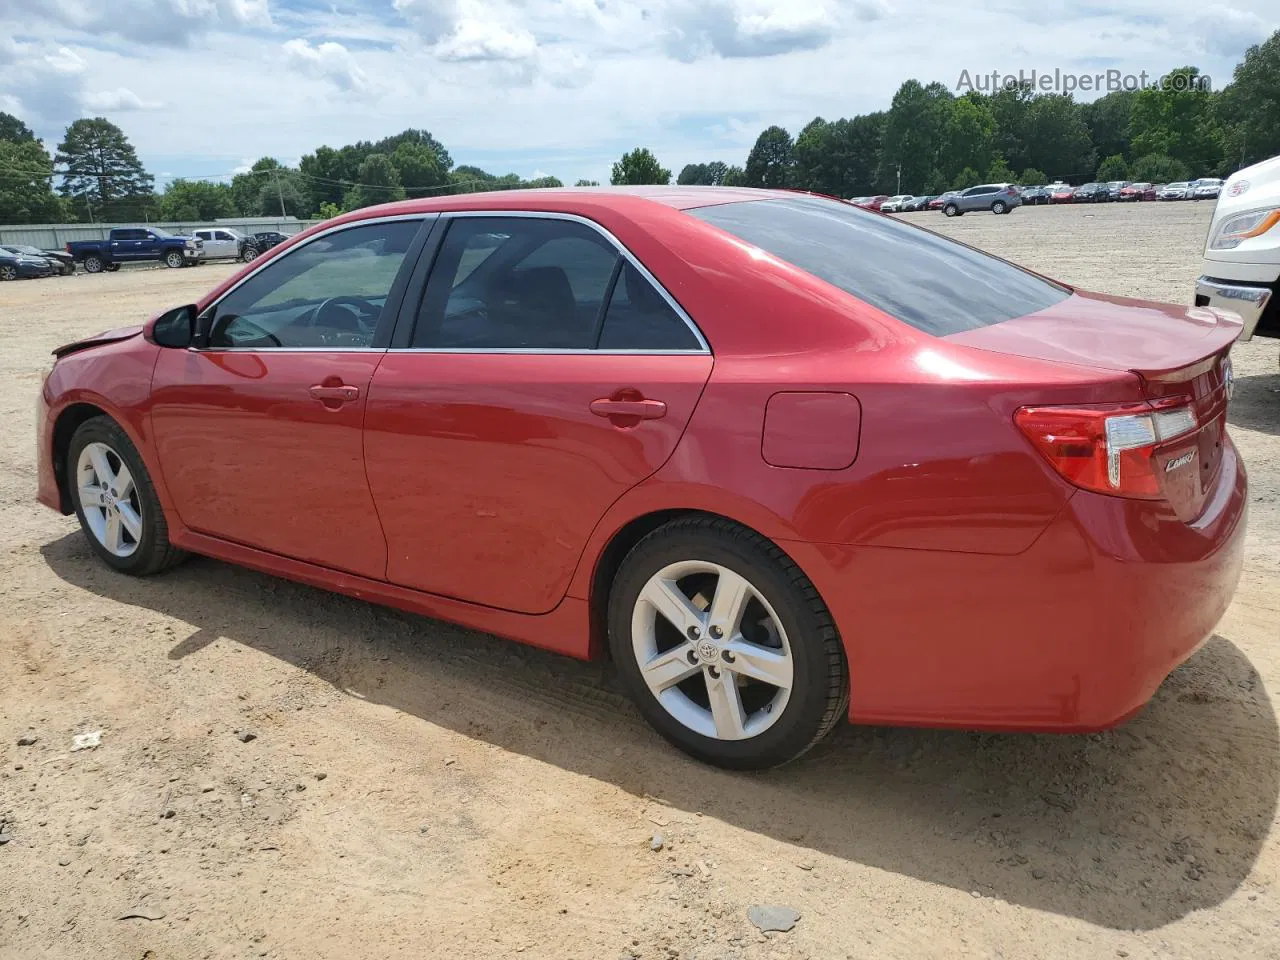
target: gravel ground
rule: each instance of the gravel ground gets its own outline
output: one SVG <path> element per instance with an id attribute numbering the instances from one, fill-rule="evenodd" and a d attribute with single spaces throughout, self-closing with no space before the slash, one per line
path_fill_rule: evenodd
<path id="1" fill-rule="evenodd" d="M 579 663 L 202 559 L 148 581 L 116 576 L 93 559 L 74 523 L 34 504 L 33 398 L 52 346 L 193 299 L 233 267 L 179 271 L 151 270 L 0 285 L 0 377 L 10 386 L 0 401 L 0 526 L 0 866 L 0 958 L 22 958 L 460 957 L 617 958 L 1138 958 L 1275 957 L 1280 935 L 1280 752 L 1271 690 L 1280 689 L 1280 381 L 1275 340 L 1237 346 L 1238 387 L 1230 421 L 1250 471 L 1253 500 L 1244 579 L 1216 638 L 1168 680 L 1149 707 L 1119 731 L 1080 737 L 1011 736 L 848 727 L 798 764 L 763 775 L 730 775 L 686 761 L 643 726 L 604 666 Z M 1183 302 L 1189 300 L 1211 207 L 1191 203 L 1022 209 L 1009 216 L 905 216 L 1085 288 Z M 746 915 L 755 904 L 789 905 L 802 915 L 792 932 L 759 934 Z M 73 751 L 74 735 L 102 730 L 100 747 Z"/>

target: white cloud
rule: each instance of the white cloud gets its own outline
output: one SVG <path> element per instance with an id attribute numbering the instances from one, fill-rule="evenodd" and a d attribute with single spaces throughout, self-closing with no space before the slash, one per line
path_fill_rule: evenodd
<path id="1" fill-rule="evenodd" d="M 145 100 L 128 88 L 119 87 L 113 90 L 96 90 L 83 95 L 82 104 L 89 110 L 102 113 L 160 109 L 163 105 L 163 101 Z"/>
<path id="2" fill-rule="evenodd" d="M 1195 24 L 1204 50 L 1209 53 L 1225 56 L 1238 55 L 1249 46 L 1264 40 L 1269 33 L 1268 24 L 1257 14 L 1227 6 L 1210 6 Z"/>
<path id="3" fill-rule="evenodd" d="M 471 61 L 519 61 L 531 59 L 537 53 L 538 45 L 533 35 L 526 30 L 490 21 L 467 18 L 457 22 L 452 32 L 435 45 L 435 52 L 439 58 L 446 61 L 466 62 Z"/>
<path id="4" fill-rule="evenodd" d="M 236 30 L 271 27 L 270 0 L 108 0 L 0 0 L 0 22 L 21 23 L 25 26 L 41 22 L 51 23 L 99 36 L 114 36 L 137 42 L 186 47 L 195 37 L 216 30 Z"/>
<path id="5" fill-rule="evenodd" d="M 312 46 L 306 39 L 296 38 L 283 43 L 282 48 L 286 56 L 286 61 L 293 69 L 330 82 L 344 91 L 365 92 L 371 90 L 371 84 L 366 74 L 356 62 L 350 51 L 340 43 L 328 41 Z"/>
<path id="6" fill-rule="evenodd" d="M 695 60 L 713 53 L 726 57 L 763 57 L 803 50 L 817 49 L 831 42 L 837 31 L 837 15 L 825 0 L 687 0 L 669 7 L 667 45 L 672 54 L 680 59 Z"/>

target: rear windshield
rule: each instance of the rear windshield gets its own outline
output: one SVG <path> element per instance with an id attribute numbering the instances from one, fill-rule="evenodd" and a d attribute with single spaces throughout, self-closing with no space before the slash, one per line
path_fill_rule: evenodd
<path id="1" fill-rule="evenodd" d="M 814 196 L 729 203 L 693 209 L 686 212 L 814 275 L 919 330 L 939 337 L 981 327 L 1042 310 L 1067 298 L 1071 291 L 1015 266 L 922 229 L 839 202 Z"/>

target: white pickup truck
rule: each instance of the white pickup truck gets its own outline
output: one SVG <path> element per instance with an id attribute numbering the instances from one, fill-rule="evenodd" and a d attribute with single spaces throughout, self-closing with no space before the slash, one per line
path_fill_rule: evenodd
<path id="1" fill-rule="evenodd" d="M 1255 336 L 1280 337 L 1280 157 L 1276 157 L 1234 173 L 1222 186 L 1207 237 L 1201 276 L 1196 285 L 1195 305 L 1218 307 L 1236 312 L 1244 319 L 1244 326 L 1239 339 L 1248 340 Z"/>
<path id="2" fill-rule="evenodd" d="M 222 259 L 253 260 L 259 252 L 251 241 L 234 229 L 222 227 L 223 228 L 204 228 L 193 231 L 193 235 L 203 242 L 204 260 Z M 251 248 L 253 255 L 246 255 Z"/>

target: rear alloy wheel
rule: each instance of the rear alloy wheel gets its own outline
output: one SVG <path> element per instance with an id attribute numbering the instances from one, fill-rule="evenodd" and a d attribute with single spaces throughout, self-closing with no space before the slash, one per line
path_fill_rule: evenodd
<path id="1" fill-rule="evenodd" d="M 959 209 L 957 205 L 953 203 L 948 203 L 943 208 L 944 216 L 951 217 L 959 215 Z"/>
<path id="2" fill-rule="evenodd" d="M 8 264 L 4 264 L 0 266 L 0 281 L 13 281 L 18 279 L 18 273 L 15 266 Z"/>
<path id="3" fill-rule="evenodd" d="M 145 466 L 128 436 L 115 422 L 104 416 L 88 420 L 77 429 L 71 440 L 66 465 L 66 481 L 71 493 L 77 517 L 92 548 L 108 565 L 121 572 L 136 575 L 155 573 L 179 562 L 186 555 L 169 543 L 166 520 Z"/>
<path id="4" fill-rule="evenodd" d="M 181 268 L 185 264 L 185 259 L 181 251 L 177 250 L 170 250 L 165 256 L 164 261 L 166 266 L 171 269 Z"/>
<path id="5" fill-rule="evenodd" d="M 1005 202 L 997 200 L 991 206 L 991 210 L 993 214 L 1000 215 L 1005 213 L 1009 210 Z"/>
<path id="6" fill-rule="evenodd" d="M 610 594 L 609 625 L 611 652 L 629 692 L 646 719 L 673 744 L 702 761 L 732 769 L 762 769 L 794 760 L 823 738 L 846 713 L 848 683 L 843 651 L 830 616 L 812 584 L 782 551 L 759 535 L 726 520 L 698 516 L 664 525 L 641 541 L 624 560 Z"/>
<path id="7" fill-rule="evenodd" d="M 84 260 L 84 267 L 87 273 L 95 274 L 103 271 L 105 264 L 102 258 L 96 255 L 89 255 Z"/>

